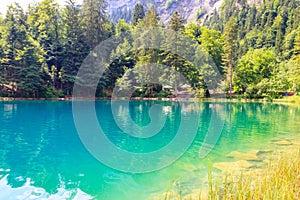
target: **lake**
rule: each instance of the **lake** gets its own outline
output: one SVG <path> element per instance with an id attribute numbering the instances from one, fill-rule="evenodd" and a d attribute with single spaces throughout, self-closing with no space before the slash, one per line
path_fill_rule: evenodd
<path id="1" fill-rule="evenodd" d="M 300 108 L 269 103 L 227 103 L 209 102 L 197 103 L 199 120 L 196 131 L 192 127 L 185 127 L 185 133 L 181 136 L 182 142 L 193 133 L 193 139 L 182 156 L 170 165 L 159 170 L 146 173 L 138 173 L 122 172 L 107 166 L 98 161 L 85 147 L 76 129 L 72 113 L 72 102 L 66 101 L 9 101 L 0 103 L 0 199 L 120 199 L 124 200 L 139 199 L 145 199 L 161 194 L 175 182 L 180 180 L 180 189 L 183 193 L 187 193 L 195 189 L 205 187 L 206 183 L 207 170 L 209 163 L 232 162 L 239 159 L 227 155 L 236 151 L 246 153 L 255 150 L 275 149 L 280 146 L 286 148 L 300 136 Z M 184 120 L 188 120 L 189 114 L 194 112 L 193 103 L 186 102 L 183 106 L 177 102 L 159 101 L 131 101 L 128 106 L 119 105 L 112 113 L 110 101 L 95 101 L 95 109 L 100 125 L 107 137 L 115 146 L 128 152 L 141 153 L 153 152 L 162 148 L 172 141 Z M 162 127 L 153 136 L 146 138 L 128 136 L 119 125 L 114 122 L 116 118 L 126 129 L 126 124 L 130 123 L 128 113 L 134 123 L 143 129 L 139 129 L 142 135 L 145 127 L 156 119 L 157 124 L 161 118 L 165 120 Z M 205 144 L 208 131 L 221 133 L 210 139 L 212 149 L 205 158 L 199 157 L 201 147 L 210 146 Z M 159 105 L 159 109 L 152 115 L 153 119 L 149 118 L 149 110 L 154 104 Z M 254 167 L 261 164 L 262 160 L 251 161 Z M 143 163 L 143 166 L 151 166 L 155 163 Z M 220 170 L 213 167 L 213 172 L 217 174 Z M 82 120 L 88 125 L 89 118 Z M 112 155 L 112 159 L 120 159 L 116 156 Z M 221 116 L 218 120 L 215 116 Z"/>

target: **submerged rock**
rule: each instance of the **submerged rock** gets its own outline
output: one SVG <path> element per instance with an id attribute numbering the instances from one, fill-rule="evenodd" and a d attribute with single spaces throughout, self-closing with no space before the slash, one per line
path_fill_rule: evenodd
<path id="1" fill-rule="evenodd" d="M 215 163 L 214 162 L 213 167 L 218 169 L 222 171 L 234 171 L 239 170 L 252 168 L 254 165 L 249 162 L 245 160 L 238 160 L 240 161 L 232 162 L 221 162 Z"/>
<path id="2" fill-rule="evenodd" d="M 285 140 L 283 140 L 281 141 L 272 142 L 273 144 L 286 146 L 294 144 L 292 142 Z"/>
<path id="3" fill-rule="evenodd" d="M 257 153 L 258 156 L 262 154 L 268 154 L 273 152 L 274 151 L 270 149 L 266 149 L 264 150 L 259 150 Z"/>
<path id="4" fill-rule="evenodd" d="M 244 160 L 253 161 L 257 161 L 261 160 L 257 157 L 258 150 L 254 150 L 247 153 L 242 153 L 237 151 L 233 151 L 226 156 L 232 158 L 233 158 L 237 160 Z"/>

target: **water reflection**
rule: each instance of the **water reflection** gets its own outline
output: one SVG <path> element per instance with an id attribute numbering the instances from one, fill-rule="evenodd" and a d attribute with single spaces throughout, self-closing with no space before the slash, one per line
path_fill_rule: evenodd
<path id="1" fill-rule="evenodd" d="M 4 104 L 3 107 L 3 117 L 7 119 L 12 118 L 14 113 L 17 112 L 17 104 Z"/>

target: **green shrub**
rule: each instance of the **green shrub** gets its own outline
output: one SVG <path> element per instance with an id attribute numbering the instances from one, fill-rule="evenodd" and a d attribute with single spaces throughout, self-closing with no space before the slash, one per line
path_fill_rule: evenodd
<path id="1" fill-rule="evenodd" d="M 64 96 L 64 94 L 62 90 L 56 90 L 52 87 L 46 87 L 46 88 L 42 96 L 46 98 L 63 98 Z"/>
<path id="2" fill-rule="evenodd" d="M 244 94 L 244 97 L 250 99 L 257 99 L 262 97 L 261 92 L 260 94 L 259 89 L 253 86 L 249 86 L 246 90 Z"/>
<path id="3" fill-rule="evenodd" d="M 171 92 L 166 91 L 162 91 L 158 93 L 156 93 L 155 97 L 166 98 L 168 98 L 172 95 Z"/>

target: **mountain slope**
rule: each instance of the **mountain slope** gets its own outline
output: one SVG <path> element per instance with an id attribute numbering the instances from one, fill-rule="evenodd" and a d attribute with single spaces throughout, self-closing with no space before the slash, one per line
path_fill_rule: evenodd
<path id="1" fill-rule="evenodd" d="M 224 0 L 142 0 L 144 1 L 138 0 L 108 0 L 108 8 L 111 19 L 115 22 L 122 18 L 129 22 L 131 18 L 131 14 L 134 7 L 137 3 L 143 3 L 145 10 L 149 9 L 153 5 L 155 6 L 160 17 L 162 21 L 167 23 L 172 13 L 176 10 L 183 16 L 186 21 L 194 21 L 198 19 L 203 18 L 210 15 L 216 9 L 218 11 L 223 1 Z"/>

